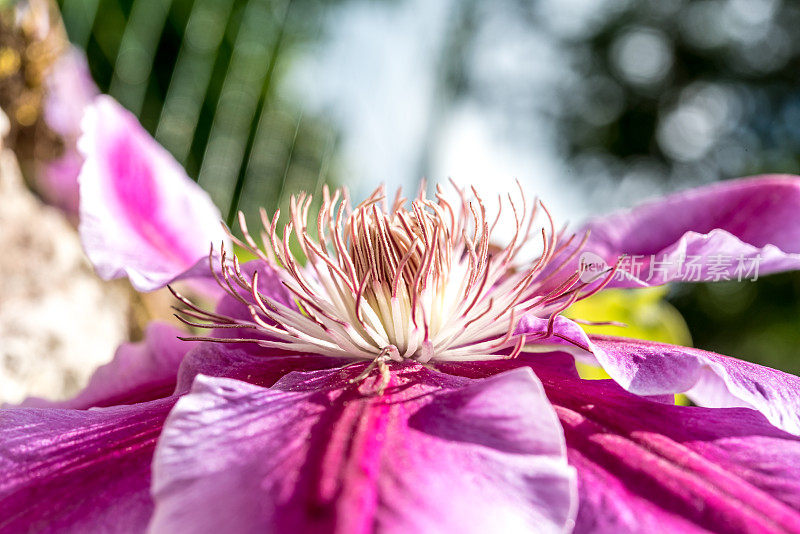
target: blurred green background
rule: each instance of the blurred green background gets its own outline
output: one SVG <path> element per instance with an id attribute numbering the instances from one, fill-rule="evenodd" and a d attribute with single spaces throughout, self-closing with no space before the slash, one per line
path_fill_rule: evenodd
<path id="1" fill-rule="evenodd" d="M 330 174 L 337 142 L 335 126 L 309 114 L 304 114 L 301 105 L 277 94 L 276 86 L 297 48 L 319 36 L 326 4 L 315 0 L 280 1 L 204 0 L 64 0 L 59 4 L 70 39 L 87 52 L 91 72 L 98 86 L 140 117 L 142 124 L 167 148 L 208 192 L 232 224 L 237 209 L 253 215 L 261 204 L 273 211 L 293 190 L 319 191 L 323 182 L 334 179 Z"/>
<path id="2" fill-rule="evenodd" d="M 96 83 L 139 116 L 143 124 L 210 193 L 229 220 L 238 208 L 252 217 L 261 204 L 272 211 L 298 189 L 318 191 L 324 181 L 353 185 L 357 193 L 380 181 L 413 185 L 420 176 L 493 182 L 495 173 L 516 176 L 573 218 L 632 204 L 637 199 L 716 180 L 766 172 L 800 173 L 800 4 L 778 0 L 500 0 L 493 2 L 459 1 L 339 0 L 63 0 L 59 3 L 70 39 L 86 51 Z M 684 315 L 695 345 L 800 373 L 800 276 L 784 273 L 754 282 L 676 285 L 666 297 Z"/>

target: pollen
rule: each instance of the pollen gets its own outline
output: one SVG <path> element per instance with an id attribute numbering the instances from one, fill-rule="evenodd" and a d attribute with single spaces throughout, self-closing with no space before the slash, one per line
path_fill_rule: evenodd
<path id="1" fill-rule="evenodd" d="M 209 328 L 236 328 L 259 335 L 236 337 L 197 337 L 192 339 L 223 342 L 248 342 L 286 351 L 362 360 L 471 361 L 516 357 L 527 345 L 552 335 L 554 318 L 577 300 L 595 293 L 611 279 L 584 282 L 574 260 L 582 245 L 556 231 L 551 215 L 540 201 L 529 205 L 518 183 L 518 197 L 498 198 L 496 213 L 490 217 L 484 200 L 473 187 L 468 192 L 451 181 L 457 202 L 450 202 L 439 185 L 433 198 L 427 198 L 423 189 L 410 203 L 399 189 L 390 204 L 383 186 L 354 208 L 345 189 L 323 190 L 322 204 L 314 223 L 316 238 L 308 231 L 312 197 L 304 193 L 291 197 L 288 223 L 278 229 L 279 210 L 271 218 L 261 209 L 260 247 L 251 235 L 241 212 L 238 216 L 244 239 L 230 238 L 273 269 L 295 300 L 295 307 L 277 301 L 260 289 L 258 270 L 251 276 L 244 273 L 237 258 L 224 250 L 208 257 L 219 286 L 249 310 L 250 321 L 203 310 L 176 293 L 184 304 L 182 320 L 191 326 Z M 518 321 L 528 313 L 548 320 L 546 331 L 517 333 Z M 513 223 L 505 241 L 492 239 L 504 215 Z M 522 248 L 535 241 L 540 245 L 534 260 L 520 261 Z M 546 223 L 540 228 L 535 223 L 540 214 Z"/>

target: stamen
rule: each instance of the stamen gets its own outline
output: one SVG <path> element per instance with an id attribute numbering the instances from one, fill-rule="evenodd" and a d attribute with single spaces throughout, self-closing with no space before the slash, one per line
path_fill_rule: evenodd
<path id="1" fill-rule="evenodd" d="M 535 199 L 530 210 L 518 181 L 519 199 L 498 197 L 498 212 L 490 218 L 483 200 L 474 187 L 468 193 L 452 183 L 461 205 L 447 201 L 442 187 L 438 185 L 433 199 L 426 198 L 424 185 L 406 210 L 406 201 L 399 189 L 390 205 L 382 187 L 353 209 L 347 191 L 323 188 L 322 203 L 311 230 L 317 232 L 316 239 L 309 235 L 308 219 L 313 197 L 302 193 L 290 199 L 288 223 L 278 235 L 279 210 L 270 219 L 264 209 L 260 210 L 260 246 L 251 235 L 243 214 L 238 216 L 243 240 L 230 234 L 233 241 L 270 266 L 295 300 L 296 307 L 276 301 L 259 290 L 259 271 L 249 275 L 242 270 L 238 260 L 222 247 L 216 267 L 211 252 L 208 259 L 217 283 L 248 310 L 251 321 L 205 311 L 170 288 L 183 307 L 175 308 L 183 322 L 194 328 L 243 329 L 242 336 L 234 339 L 216 336 L 191 338 L 222 343 L 247 342 L 287 351 L 373 361 L 361 374 L 365 376 L 377 366 L 383 373 L 388 361 L 477 360 L 514 358 L 537 340 L 562 336 L 554 331 L 555 318 L 574 302 L 593 294 L 609 282 L 619 264 L 601 279 L 580 282 L 581 273 L 569 268 L 587 238 L 573 246 L 574 236 L 562 241 L 564 230 L 557 231 L 551 215 L 543 203 Z M 530 314 L 548 321 L 546 331 L 519 335 L 514 332 L 521 317 Z M 541 233 L 541 254 L 528 264 L 517 263 L 520 252 L 536 233 Z M 513 227 L 503 247 L 491 243 L 503 215 L 509 215 Z M 538 232 L 534 222 L 541 208 L 546 225 Z M 297 258 L 289 246 L 294 238 L 301 253 Z M 257 337 L 247 338 L 245 332 L 257 332 Z"/>

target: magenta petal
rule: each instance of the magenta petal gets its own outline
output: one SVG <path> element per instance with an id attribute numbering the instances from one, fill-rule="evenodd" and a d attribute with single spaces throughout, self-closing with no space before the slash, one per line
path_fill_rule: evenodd
<path id="1" fill-rule="evenodd" d="M 717 281 L 723 279 L 753 278 L 756 263 L 760 274 L 800 268 L 800 177 L 774 175 L 724 182 L 683 192 L 641 205 L 633 209 L 590 221 L 584 229 L 590 230 L 590 238 L 584 250 L 598 254 L 611 264 L 624 253 L 630 256 L 622 266 L 635 275 L 626 280 L 615 279 L 613 284 L 619 287 L 662 284 L 671 280 L 698 281 Z"/>
<path id="2" fill-rule="evenodd" d="M 610 380 L 592 381 L 544 377 L 543 383 L 564 427 L 571 464 L 578 469 L 580 502 L 575 532 L 620 534 L 630 532 L 750 532 L 757 533 L 800 532 L 800 439 L 772 427 L 758 412 L 739 408 L 712 409 L 659 404 L 625 393 Z"/>
<path id="3" fill-rule="evenodd" d="M 522 317 L 518 323 L 515 334 L 526 334 L 526 352 L 537 352 L 544 353 L 562 351 L 573 354 L 576 358 L 591 364 L 596 363 L 590 347 L 591 343 L 588 336 L 580 325 L 566 317 L 559 315 L 553 318 L 552 323 L 547 319 L 528 314 Z"/>
<path id="4" fill-rule="evenodd" d="M 521 531 L 560 532 L 570 523 L 575 506 L 572 470 L 566 465 L 561 430 L 539 383 L 529 370 L 518 370 L 480 381 L 448 376 L 410 365 L 392 372 L 392 382 L 383 397 L 372 395 L 374 384 L 356 388 L 346 381 L 363 367 L 290 374 L 269 389 L 233 380 L 198 376 L 191 394 L 180 400 L 168 420 L 154 460 L 153 494 L 157 503 L 151 532 L 453 532 Z"/>
<path id="5" fill-rule="evenodd" d="M 597 360 L 615 381 L 628 391 L 641 395 L 659 395 L 686 392 L 697 404 L 710 407 L 748 407 L 759 411 L 775 426 L 793 434 L 800 434 L 800 377 L 748 362 L 696 349 L 630 339 L 592 336 L 593 348 Z"/>
<path id="6" fill-rule="evenodd" d="M 560 366 L 540 365 L 532 355 L 527 361 L 515 360 L 442 365 L 447 372 L 475 378 L 494 374 L 516 366 L 531 363 L 557 413 L 565 431 L 569 460 L 579 473 L 579 506 L 575 532 L 620 534 L 646 532 L 692 533 L 707 532 L 800 532 L 800 439 L 771 426 L 757 411 L 740 408 L 712 408 L 684 407 L 659 403 L 628 393 L 611 380 L 582 380 Z"/>
<path id="7" fill-rule="evenodd" d="M 83 134 L 78 145 L 86 159 L 80 175 L 80 202 L 81 220 L 79 229 L 84 247 L 98 274 L 105 279 L 128 276 L 134 287 L 145 292 L 167 284 L 208 254 L 211 244 L 228 241 L 220 225 L 220 214 L 209 197 L 185 172 L 169 153 L 152 139 L 131 114 L 109 97 L 101 95 L 87 108 L 83 123 Z"/>
<path id="8" fill-rule="evenodd" d="M 97 407 L 138 403 L 170 396 L 175 391 L 179 367 L 185 355 L 199 343 L 183 341 L 176 337 L 187 333 L 165 323 L 152 322 L 147 327 L 143 341 L 135 343 L 125 343 L 118 348 L 112 361 L 96 370 L 86 387 L 75 397 L 66 401 L 54 402 L 36 398 L 27 399 L 22 405 L 29 407 L 52 407 L 82 409 Z"/>
<path id="9" fill-rule="evenodd" d="M 204 343 L 187 354 L 179 369 L 176 393 L 183 394 L 189 392 L 197 376 L 202 375 L 217 377 L 231 378 L 266 387 L 270 387 L 287 374 L 293 371 L 312 371 L 339 367 L 351 362 L 325 356 L 311 355 L 284 355 L 276 351 L 265 354 L 264 350 L 248 350 L 228 344 L 224 345 L 217 343 Z"/>
<path id="10" fill-rule="evenodd" d="M 162 424 L 176 399 L 170 398 L 137 405 L 89 410 L 9 408 L 0 411 L 0 532 L 117 533 L 126 534 L 144 531 L 152 512 L 153 504 L 149 493 L 152 455 Z"/>

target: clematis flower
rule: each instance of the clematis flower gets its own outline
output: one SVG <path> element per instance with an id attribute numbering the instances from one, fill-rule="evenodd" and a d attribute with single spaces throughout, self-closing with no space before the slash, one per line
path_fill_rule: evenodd
<path id="1" fill-rule="evenodd" d="M 261 246 L 245 231 L 240 243 L 258 258 L 243 265 L 224 251 L 211 261 L 213 274 L 226 294 L 211 311 L 177 295 L 185 323 L 211 329 L 209 335 L 177 335 L 174 328 L 154 324 L 141 344 L 124 346 L 79 397 L 65 403 L 36 402 L 0 411 L 0 531 L 148 532 L 800 532 L 800 378 L 699 349 L 585 334 L 580 324 L 561 315 L 571 304 L 609 286 L 648 284 L 634 269 L 618 279 L 621 255 L 679 254 L 681 250 L 733 255 L 756 253 L 766 259 L 760 273 L 797 267 L 800 256 L 800 178 L 784 176 L 734 181 L 681 194 L 587 224 L 591 236 L 583 239 L 560 233 L 542 205 L 511 198 L 504 207 L 516 231 L 503 237 L 480 197 L 459 189 L 460 201 L 450 203 L 439 189 L 435 197 L 389 203 L 381 190 L 353 208 L 343 193 L 326 194 L 319 214 L 309 217 L 310 197 L 301 194 L 292 201 L 288 225 L 280 233 L 276 218 L 263 213 Z M 161 238 L 136 241 L 137 273 L 152 286 L 168 282 L 160 239 L 193 239 L 187 229 L 166 217 L 149 219 Z M 123 175 L 133 180 L 144 166 L 112 163 L 127 151 L 106 150 L 107 143 L 86 143 L 88 167 L 104 188 Z M 575 370 L 575 359 L 603 367 L 612 380 L 583 380 Z M 101 239 L 85 241 L 90 258 L 114 258 L 116 244 Z M 584 250 L 613 266 L 589 278 L 579 264 Z M 166 196 L 153 195 L 135 211 L 159 212 Z M 533 261 L 523 261 L 523 247 L 536 239 L 541 251 Z M 676 406 L 670 401 L 675 393 L 687 393 L 699 406 Z M 135 226 L 140 219 L 122 213 L 115 224 Z M 666 269 L 656 282 L 681 278 L 679 271 Z M 96 133 L 111 124 L 100 120 L 91 139 L 107 138 Z M 536 226 L 536 212 L 544 213 L 545 229 Z M 120 235 L 134 234 L 137 228 L 120 228 Z"/>

